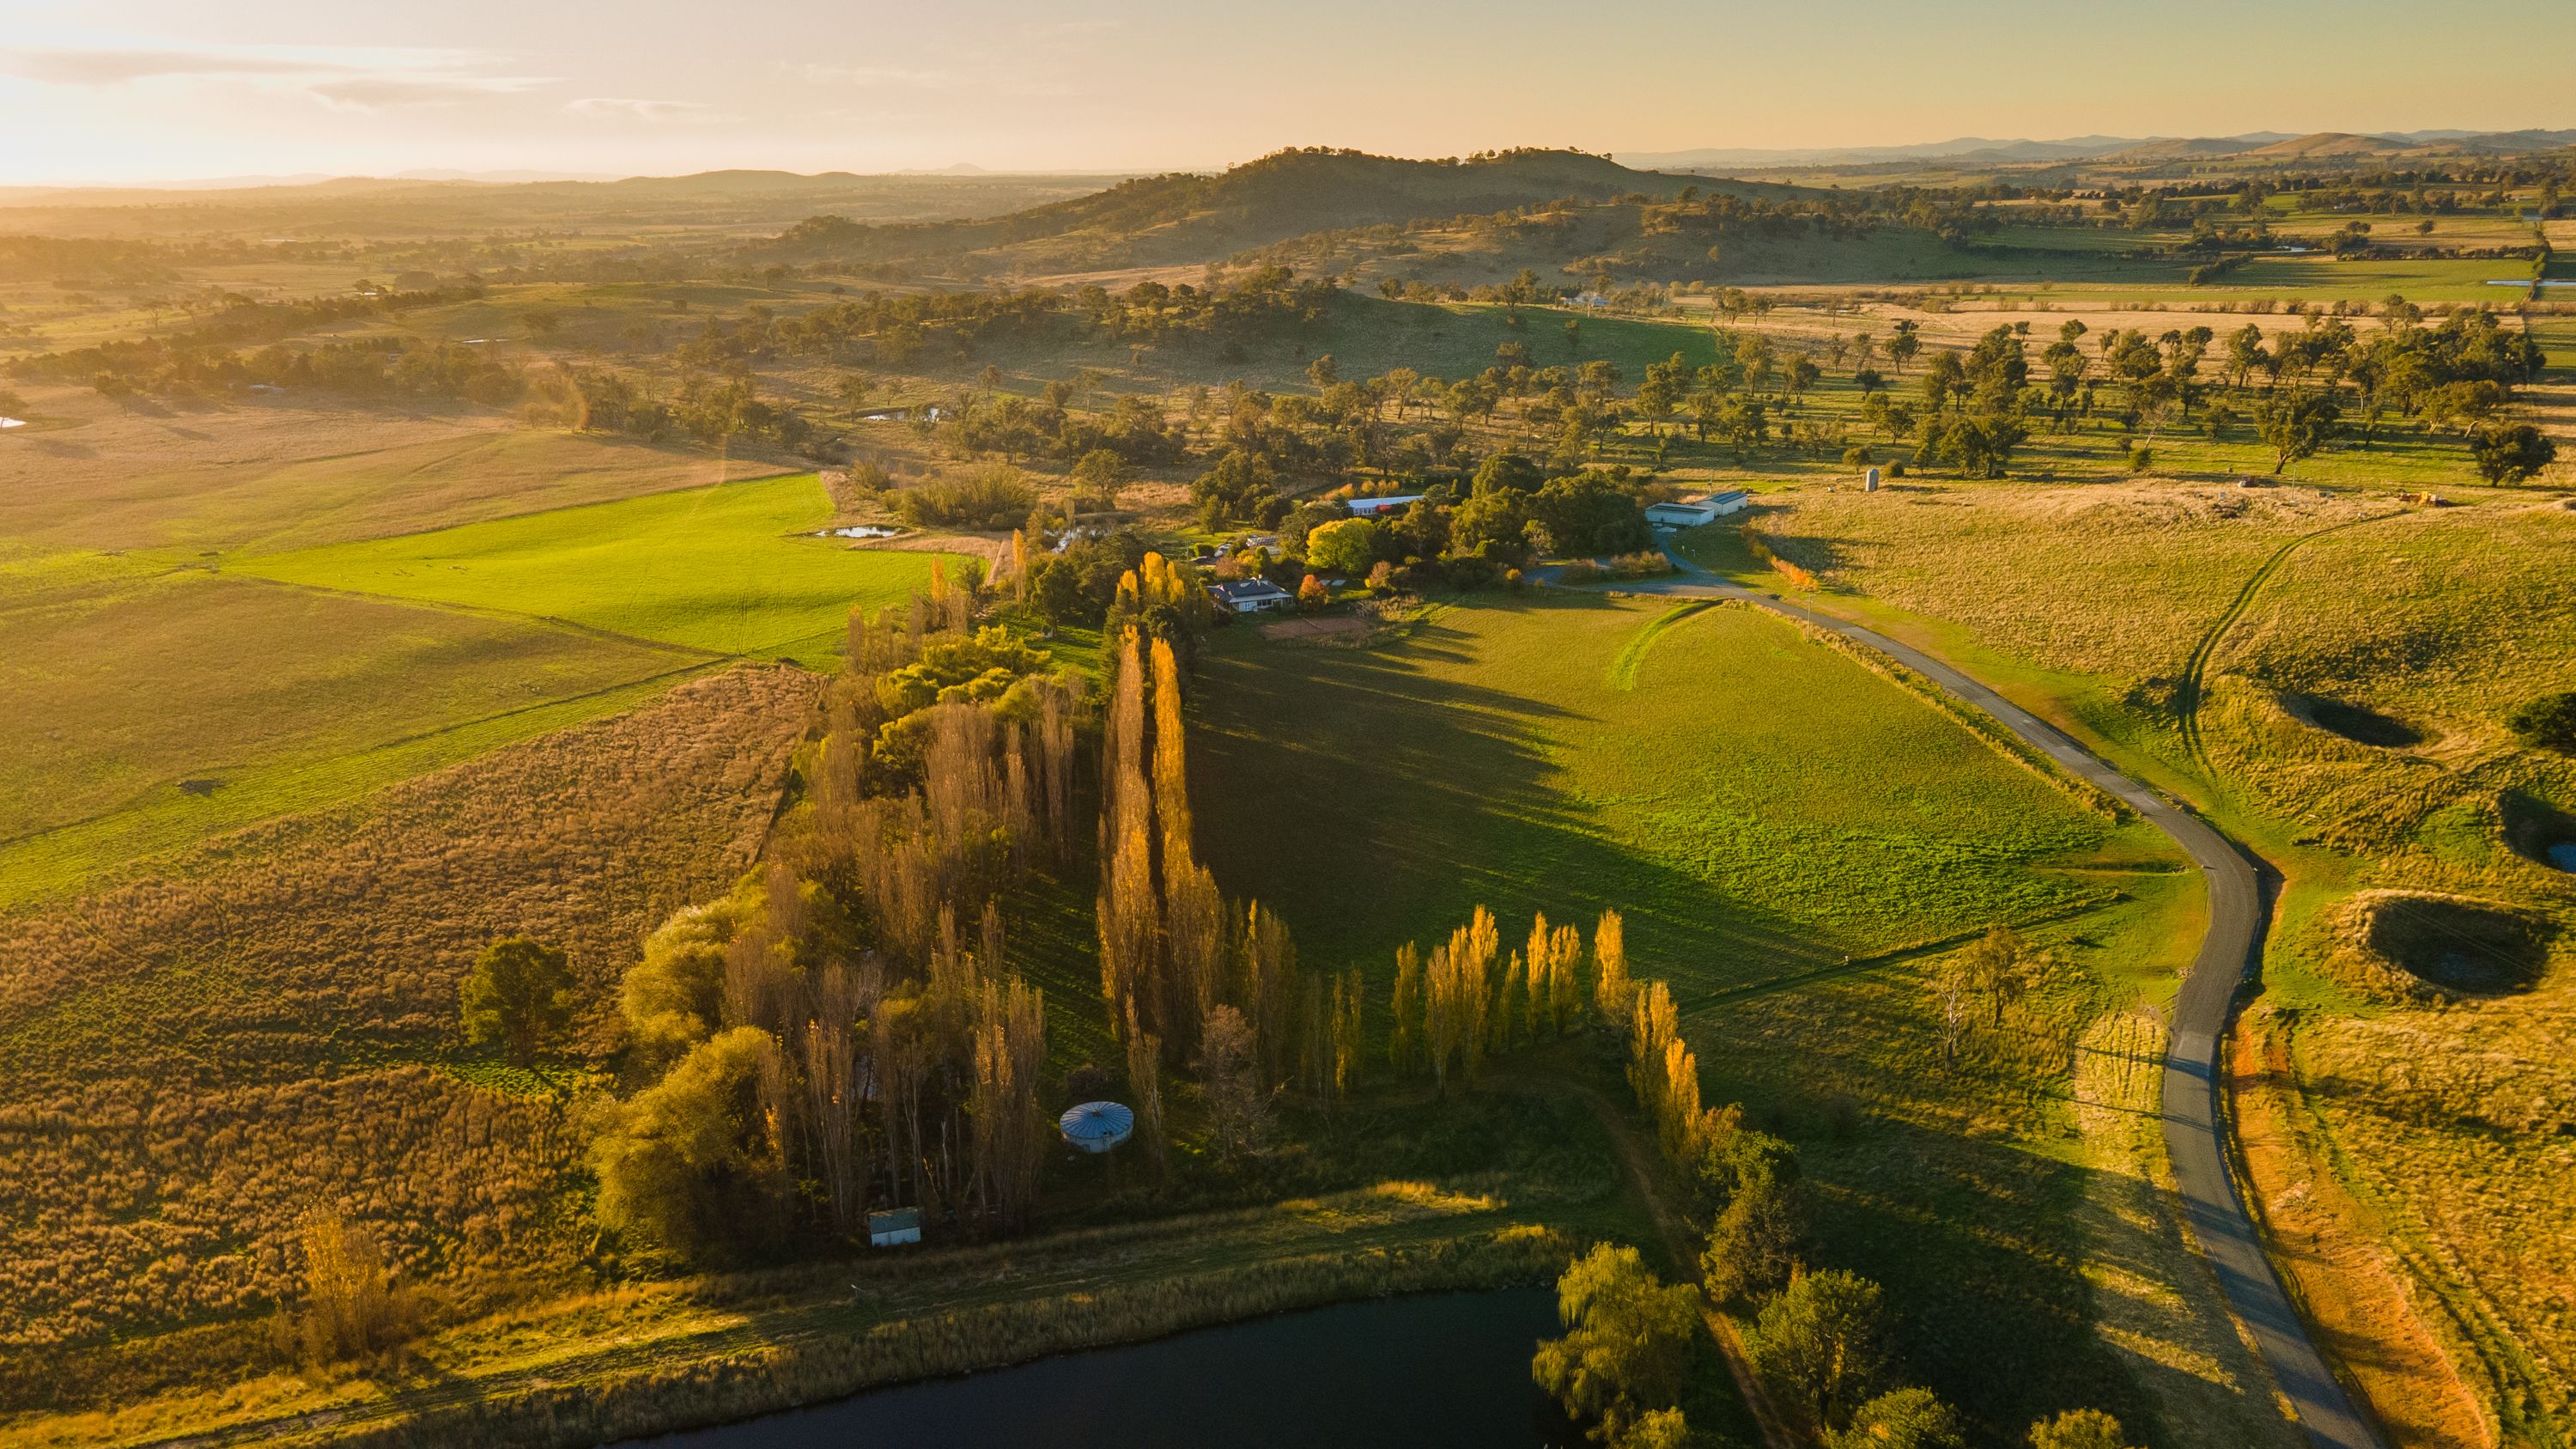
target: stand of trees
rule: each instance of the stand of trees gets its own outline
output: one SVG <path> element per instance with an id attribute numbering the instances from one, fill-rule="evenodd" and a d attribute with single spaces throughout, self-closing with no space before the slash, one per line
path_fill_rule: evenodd
<path id="1" fill-rule="evenodd" d="M 1002 630 L 972 628 L 972 600 L 937 577 L 899 621 L 875 626 L 854 614 L 846 669 L 829 687 L 821 738 L 802 762 L 808 798 L 776 831 L 766 863 L 725 899 L 682 910 L 654 934 L 623 986 L 621 1005 L 648 1085 L 602 1112 L 592 1151 L 604 1223 L 684 1259 L 723 1261 L 759 1256 L 795 1235 L 850 1238 L 873 1206 L 918 1206 L 926 1223 L 1008 1231 L 1027 1219 L 1049 1134 L 1036 1097 L 1045 1039 L 1042 996 L 1008 970 L 1002 894 L 1031 872 L 1068 862 L 1076 791 L 1075 731 L 1083 689 Z"/>
<path id="2" fill-rule="evenodd" d="M 1916 458 L 1973 477 L 2002 477 L 2034 425 L 2065 433 L 2106 412 L 2118 425 L 2151 441 L 2166 428 L 2196 425 L 2214 440 L 2242 422 L 2273 452 L 2275 472 L 2348 439 L 2366 449 L 2378 441 L 2389 418 L 2412 420 L 2428 435 L 2457 434 L 2490 482 L 2521 481 L 2548 466 L 2557 452 L 2544 433 L 2506 417 L 2515 389 L 2537 377 L 2546 360 L 2536 341 L 2486 308 L 2463 309 L 2428 327 L 2419 309 L 2393 296 L 2381 307 L 2381 327 L 2364 334 L 2340 313 L 2309 312 L 2302 329 L 2270 338 L 2251 322 L 2220 342 L 2209 327 L 2170 330 L 2156 337 L 2136 328 L 2093 332 L 2071 319 L 2039 356 L 2036 377 L 2026 351 L 2027 322 L 1997 326 L 1964 353 L 1934 352 L 1916 382 L 1917 403 L 1910 407 L 1889 397 L 1874 369 L 1855 373 L 1864 390 L 1863 420 L 1895 441 L 1917 432 Z"/>
<path id="3" fill-rule="evenodd" d="M 1552 926 L 1543 913 L 1536 915 L 1523 947 L 1504 955 L 1497 922 L 1481 905 L 1425 960 L 1417 944 L 1408 942 L 1397 951 L 1387 1058 L 1396 1074 L 1430 1076 L 1444 1093 L 1453 1080 L 1472 1085 L 1488 1059 L 1537 1041 L 1573 1031 L 1583 1019 L 1585 950 L 1581 932 L 1572 925 Z M 1624 952 L 1618 915 L 1606 912 L 1595 932 L 1594 992 L 1624 980 Z"/>

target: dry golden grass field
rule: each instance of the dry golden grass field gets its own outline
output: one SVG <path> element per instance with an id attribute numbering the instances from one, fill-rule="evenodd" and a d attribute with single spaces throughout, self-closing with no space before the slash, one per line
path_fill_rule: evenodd
<path id="1" fill-rule="evenodd" d="M 468 1272 L 550 1272 L 584 1251 L 557 1212 L 578 1151 L 562 1098 L 544 1077 L 502 1069 L 456 1043 L 457 981 L 490 939 L 523 932 L 567 947 L 580 985 L 580 1031 L 595 1051 L 615 982 L 644 931 L 678 905 L 717 893 L 755 857 L 814 694 L 811 676 L 781 667 L 748 667 L 683 686 L 635 713 L 547 736 L 326 811 L 216 839 L 130 884 L 0 918 L 0 1225 L 0 1346 L 12 1405 L 71 1404 L 137 1391 L 118 1375 L 117 1337 L 210 1323 L 195 1354 L 164 1355 L 164 1372 L 253 1353 L 261 1330 L 238 1316 L 287 1290 L 296 1216 L 325 1193 L 378 1226 L 405 1279 L 435 1287 Z M 109 1345 L 66 1358 L 48 1347 L 76 1341 Z"/>

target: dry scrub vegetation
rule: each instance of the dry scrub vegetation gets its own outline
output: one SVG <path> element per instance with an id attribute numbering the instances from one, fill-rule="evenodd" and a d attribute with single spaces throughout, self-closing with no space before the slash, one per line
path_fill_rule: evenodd
<path id="1" fill-rule="evenodd" d="M 356 805 L 261 826 L 207 844 L 140 882 L 0 919 L 0 1357 L 0 1402 L 65 1402 L 82 1359 L 32 1350 L 256 1314 L 288 1292 L 298 1217 L 312 1207 L 344 1213 L 379 1239 L 400 1279 L 440 1285 L 473 1270 L 548 1268 L 580 1251 L 575 1225 L 553 1215 L 576 1151 L 562 1099 L 533 1074 L 509 1074 L 454 1055 L 458 979 L 491 938 L 525 932 L 567 947 L 581 990 L 586 1048 L 605 1045 L 614 984 L 644 931 L 679 905 L 719 890 L 754 859 L 814 695 L 811 679 L 790 669 L 747 668 L 682 686 L 635 714 L 554 734 L 386 791 Z"/>

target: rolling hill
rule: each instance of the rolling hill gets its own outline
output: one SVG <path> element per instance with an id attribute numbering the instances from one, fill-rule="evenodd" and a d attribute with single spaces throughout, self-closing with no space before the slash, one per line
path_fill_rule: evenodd
<path id="1" fill-rule="evenodd" d="M 2403 139 L 2338 132 L 2319 132 L 2254 148 L 2242 154 L 2251 159 L 2301 160 L 2390 154 L 2413 149 L 2413 144 Z"/>
<path id="2" fill-rule="evenodd" d="M 987 220 L 919 225 L 869 225 L 838 214 L 814 216 L 756 251 L 769 258 L 874 263 L 952 258 L 971 271 L 1038 270 L 1201 263 L 1311 233 L 1496 212 L 1556 199 L 1605 200 L 1634 192 L 1669 197 L 1697 179 L 1634 170 L 1602 157 L 1571 151 L 1509 151 L 1456 160 L 1409 160 L 1342 150 L 1286 150 L 1214 175 L 1177 173 L 1131 180 L 1099 192 Z"/>

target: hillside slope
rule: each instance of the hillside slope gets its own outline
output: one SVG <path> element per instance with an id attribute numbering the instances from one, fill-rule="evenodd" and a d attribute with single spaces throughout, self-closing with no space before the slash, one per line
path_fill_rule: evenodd
<path id="1" fill-rule="evenodd" d="M 756 251 L 767 258 L 871 263 L 951 257 L 972 270 L 1190 264 L 1316 232 L 1494 212 L 1559 198 L 1601 200 L 1632 193 L 1670 197 L 1690 180 L 1633 170 L 1601 157 L 1570 151 L 1513 151 L 1457 160 L 1407 160 L 1348 151 L 1286 150 L 1215 175 L 1175 173 L 1129 181 L 1100 192 L 983 221 L 872 227 L 838 214 L 813 217 Z"/>

